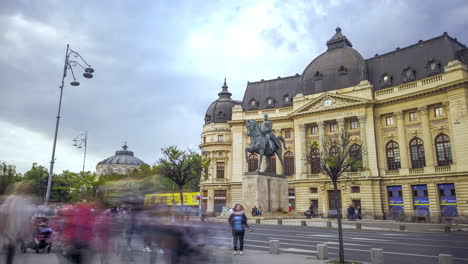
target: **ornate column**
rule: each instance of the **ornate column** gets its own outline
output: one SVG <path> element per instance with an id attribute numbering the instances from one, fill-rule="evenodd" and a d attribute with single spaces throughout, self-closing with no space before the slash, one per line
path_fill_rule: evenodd
<path id="1" fill-rule="evenodd" d="M 429 110 L 427 106 L 423 106 L 418 109 L 420 114 L 422 126 L 422 132 L 424 147 L 425 159 L 426 163 L 426 167 L 434 167 L 434 153 L 431 133 L 429 119 Z"/>
<path id="2" fill-rule="evenodd" d="M 307 178 L 307 171 L 305 165 L 304 167 L 305 161 L 305 157 L 307 145 L 306 140 L 306 128 L 304 124 L 297 124 L 295 127 L 294 131 L 295 151 L 296 151 L 295 156 L 295 178 L 297 179 L 301 179 Z"/>
<path id="3" fill-rule="evenodd" d="M 363 166 L 364 168 L 368 168 L 368 153 L 369 151 L 367 147 L 366 127 L 366 116 L 358 116 L 359 125 L 360 131 L 360 136 L 362 144 L 363 151 L 364 151 L 362 156 Z"/>
<path id="4" fill-rule="evenodd" d="M 398 133 L 399 143 L 398 141 L 399 146 L 401 163 L 401 168 L 404 169 L 408 169 L 409 167 L 408 150 L 408 146 L 406 138 L 406 130 L 404 124 L 404 113 L 401 111 L 397 112 L 396 113 L 398 129 Z"/>
<path id="5" fill-rule="evenodd" d="M 319 123 L 318 121 L 319 137 L 319 149 L 321 152 L 323 147 L 322 144 L 323 140 L 324 142 L 325 136 L 325 123 L 324 121 L 320 121 Z"/>

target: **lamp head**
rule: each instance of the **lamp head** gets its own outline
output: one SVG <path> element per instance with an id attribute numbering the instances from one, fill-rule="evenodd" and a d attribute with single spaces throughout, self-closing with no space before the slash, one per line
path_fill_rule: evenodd
<path id="1" fill-rule="evenodd" d="M 88 67 L 84 69 L 86 73 L 93 73 L 94 71 L 94 69 L 90 67 Z"/>
<path id="2" fill-rule="evenodd" d="M 78 86 L 81 84 L 79 82 L 75 81 L 74 81 L 69 84 L 72 86 Z"/>
<path id="3" fill-rule="evenodd" d="M 74 146 L 78 146 L 75 142 L 73 145 Z"/>
<path id="4" fill-rule="evenodd" d="M 86 72 L 82 74 L 84 75 L 83 76 L 86 78 L 91 79 L 93 76 L 93 74 Z"/>

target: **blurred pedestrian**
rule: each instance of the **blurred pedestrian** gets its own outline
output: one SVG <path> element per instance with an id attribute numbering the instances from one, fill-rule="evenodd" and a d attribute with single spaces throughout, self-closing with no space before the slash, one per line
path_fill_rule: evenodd
<path id="1" fill-rule="evenodd" d="M 236 254 L 244 255 L 243 251 L 244 243 L 245 227 L 246 227 L 251 231 L 250 227 L 247 222 L 247 218 L 245 214 L 243 206 L 239 204 L 236 204 L 233 209 L 233 212 L 229 217 L 228 221 L 230 225 L 232 230 L 233 240 L 233 246 L 234 250 L 233 255 L 238 255 Z M 237 247 L 237 241 L 239 241 L 239 247 Z M 239 248 L 239 253 L 238 251 Z"/>
<path id="2" fill-rule="evenodd" d="M 348 219 L 349 221 L 353 221 L 354 220 L 355 212 L 355 208 L 351 205 L 350 204 L 347 210 L 348 214 Z"/>
<path id="3" fill-rule="evenodd" d="M 254 205 L 253 209 L 252 207 L 252 212 L 251 212 L 253 217 L 256 216 L 257 216 L 257 212 L 258 210 L 256 206 Z"/>
<path id="4" fill-rule="evenodd" d="M 20 241 L 25 241 L 26 239 L 30 239 L 31 234 L 30 221 L 35 209 L 33 197 L 29 195 L 32 191 L 31 186 L 27 183 L 21 182 L 15 186 L 15 190 L 13 194 L 8 197 L 0 207 L 0 231 L 5 240 L 5 245 L 6 253 L 5 264 L 12 264 L 16 250 L 17 244 Z"/>
<path id="5" fill-rule="evenodd" d="M 361 207 L 359 204 L 356 211 L 356 215 L 357 219 L 362 220 L 362 212 Z"/>

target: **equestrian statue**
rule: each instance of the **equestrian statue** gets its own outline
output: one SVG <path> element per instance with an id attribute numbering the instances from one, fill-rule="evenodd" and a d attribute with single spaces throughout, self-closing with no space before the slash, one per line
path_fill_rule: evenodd
<path id="1" fill-rule="evenodd" d="M 249 120 L 245 122 L 247 129 L 247 135 L 251 137 L 251 146 L 245 149 L 246 160 L 249 164 L 249 153 L 261 155 L 258 161 L 258 167 L 256 171 L 257 173 L 261 167 L 262 161 L 264 156 L 266 156 L 266 172 L 270 167 L 270 158 L 276 154 L 281 163 L 282 175 L 284 178 L 284 163 L 282 155 L 282 145 L 286 150 L 286 144 L 284 138 L 281 136 L 275 136 L 272 130 L 272 121 L 268 120 L 268 115 L 264 114 L 264 120 L 260 127 L 257 122 L 253 120 Z"/>

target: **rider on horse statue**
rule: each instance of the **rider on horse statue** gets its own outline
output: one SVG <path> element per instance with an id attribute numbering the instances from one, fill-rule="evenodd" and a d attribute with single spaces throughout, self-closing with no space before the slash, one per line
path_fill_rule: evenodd
<path id="1" fill-rule="evenodd" d="M 271 151 L 272 149 L 272 151 L 276 148 L 274 147 L 275 145 L 280 148 L 281 148 L 281 146 L 276 136 L 273 134 L 272 129 L 272 121 L 269 120 L 267 114 L 264 115 L 264 120 L 261 125 L 260 128 L 262 132 L 262 134 L 268 139 L 268 143 Z"/>

